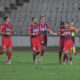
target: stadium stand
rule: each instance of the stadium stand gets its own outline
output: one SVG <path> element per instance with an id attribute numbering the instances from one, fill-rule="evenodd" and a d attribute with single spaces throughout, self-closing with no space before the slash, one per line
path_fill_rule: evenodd
<path id="1" fill-rule="evenodd" d="M 38 18 L 38 20 L 40 16 L 44 16 L 46 17 L 46 21 L 50 26 L 53 31 L 57 31 L 57 30 L 59 26 L 61 21 L 66 21 L 71 22 L 72 20 L 75 24 L 75 26 L 77 29 L 80 25 L 80 0 L 30 0 L 30 1 L 28 0 L 28 1 L 14 11 L 12 11 L 9 15 L 9 16 L 11 19 L 11 23 L 12 23 L 14 27 L 14 31 L 15 30 L 17 31 L 17 35 L 27 35 L 28 28 L 31 23 L 31 17 L 35 17 L 34 16 Z M 0 0 L 0 6 L 2 7 L 6 7 L 10 8 L 10 5 L 11 3 L 16 4 L 16 0 L 6 0 L 6 3 L 5 0 Z M 2 23 L 2 19 L 0 19 L 0 23 Z"/>

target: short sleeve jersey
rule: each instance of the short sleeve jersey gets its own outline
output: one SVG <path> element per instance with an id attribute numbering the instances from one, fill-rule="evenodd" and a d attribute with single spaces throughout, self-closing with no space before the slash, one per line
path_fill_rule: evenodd
<path id="1" fill-rule="evenodd" d="M 39 26 L 40 30 L 40 34 L 46 36 L 47 36 L 47 29 L 50 29 L 50 26 L 48 24 L 44 23 L 45 24 L 40 23 Z"/>

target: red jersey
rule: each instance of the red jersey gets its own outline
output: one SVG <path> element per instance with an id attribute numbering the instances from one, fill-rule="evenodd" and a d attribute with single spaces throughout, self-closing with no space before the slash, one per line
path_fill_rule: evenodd
<path id="1" fill-rule="evenodd" d="M 2 26 L 2 32 L 11 32 L 9 31 L 13 30 L 13 26 L 11 24 L 7 24 L 3 23 Z M 7 35 L 6 35 L 2 35 L 2 38 L 11 38 L 10 34 L 9 36 Z"/>
<path id="2" fill-rule="evenodd" d="M 39 25 L 40 31 L 40 35 L 48 36 L 47 35 L 47 29 L 50 29 L 49 25 L 45 23 L 44 24 L 40 23 Z"/>
<path id="3" fill-rule="evenodd" d="M 65 28 L 63 27 L 59 27 L 59 33 L 62 34 L 65 32 L 61 30 Z M 62 38 L 64 38 L 64 36 L 59 37 Z"/>
<path id="4" fill-rule="evenodd" d="M 65 41 L 72 40 L 72 32 L 75 32 L 75 29 L 71 29 L 73 30 L 66 30 L 63 32 L 68 34 L 65 36 L 64 35 L 64 39 Z"/>
<path id="5" fill-rule="evenodd" d="M 32 34 L 36 34 L 34 35 L 32 35 L 31 38 L 35 38 L 39 37 L 40 32 L 39 31 L 39 26 L 37 25 L 31 24 L 33 25 L 30 25 L 29 30 Z"/>
<path id="6" fill-rule="evenodd" d="M 59 33 L 63 34 L 65 32 L 61 30 L 65 28 L 61 27 L 59 27 Z"/>

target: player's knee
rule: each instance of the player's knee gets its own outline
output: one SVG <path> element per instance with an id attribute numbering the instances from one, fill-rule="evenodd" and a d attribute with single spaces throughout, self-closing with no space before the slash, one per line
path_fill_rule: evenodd
<path id="1" fill-rule="evenodd" d="M 36 53 L 36 51 L 33 51 L 34 56 Z"/>
<path id="2" fill-rule="evenodd" d="M 64 55 L 67 55 L 69 53 L 66 51 L 64 51 Z"/>
<path id="3" fill-rule="evenodd" d="M 44 50 L 46 50 L 46 47 L 43 47 Z"/>
<path id="4" fill-rule="evenodd" d="M 12 52 L 12 48 L 9 48 L 9 52 Z"/>

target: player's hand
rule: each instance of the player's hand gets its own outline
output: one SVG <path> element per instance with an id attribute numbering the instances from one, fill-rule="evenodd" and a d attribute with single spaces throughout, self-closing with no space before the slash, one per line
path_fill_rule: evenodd
<path id="1" fill-rule="evenodd" d="M 35 36 L 37 34 L 34 33 L 31 35 Z"/>
<path id="2" fill-rule="evenodd" d="M 11 32 L 7 32 L 6 35 L 11 35 Z"/>
<path id="3" fill-rule="evenodd" d="M 16 32 L 14 30 L 13 34 L 16 35 Z"/>
<path id="4" fill-rule="evenodd" d="M 49 30 L 49 33 L 53 34 L 53 31 L 51 30 Z"/>
<path id="5" fill-rule="evenodd" d="M 67 33 L 63 33 L 62 36 L 64 36 L 69 35 Z"/>

